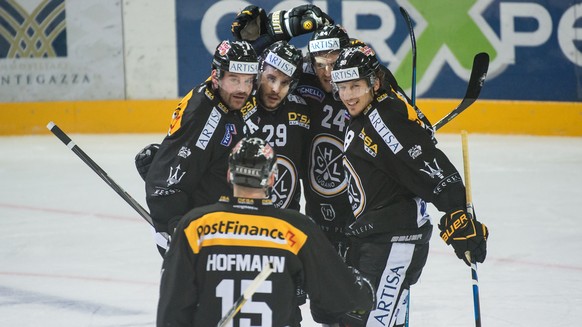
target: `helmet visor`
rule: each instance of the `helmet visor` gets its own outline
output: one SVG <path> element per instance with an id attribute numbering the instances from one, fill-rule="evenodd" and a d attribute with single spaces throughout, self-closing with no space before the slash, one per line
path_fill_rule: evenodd
<path id="1" fill-rule="evenodd" d="M 352 99 L 359 98 L 368 93 L 373 92 L 373 81 L 368 78 L 364 78 L 360 79 L 352 80 L 341 82 L 332 82 L 333 94 L 335 99 L 344 101 Z"/>

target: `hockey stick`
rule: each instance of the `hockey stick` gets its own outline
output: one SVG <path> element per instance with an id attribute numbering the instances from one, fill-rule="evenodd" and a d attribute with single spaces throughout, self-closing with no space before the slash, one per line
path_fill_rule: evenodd
<path id="1" fill-rule="evenodd" d="M 412 106 L 416 108 L 415 102 L 416 100 L 416 41 L 412 21 L 407 11 L 402 7 L 400 7 L 400 11 L 406 22 L 409 30 L 409 34 L 411 42 L 412 60 L 412 71 L 411 98 Z"/>
<path id="2" fill-rule="evenodd" d="M 435 124 L 433 126 L 435 131 L 439 129 L 461 113 L 477 100 L 479 96 L 487 74 L 489 63 L 489 55 L 484 52 L 477 54 L 474 58 L 473 65 L 466 93 L 463 99 L 459 105 Z"/>
<path id="3" fill-rule="evenodd" d="M 421 119 L 424 115 L 419 108 L 416 107 L 416 46 L 416 42 L 414 30 L 413 26 L 412 21 L 407 11 L 402 7 L 400 7 L 400 11 L 406 22 L 408 27 L 411 42 L 412 60 L 412 68 L 411 91 L 411 103 L 412 107 L 416 110 L 417 114 Z M 410 311 L 410 288 L 409 288 L 406 299 L 405 327 L 409 327 Z"/>
<path id="4" fill-rule="evenodd" d="M 273 271 L 272 265 L 267 263 L 261 272 L 260 272 L 235 302 L 231 308 L 223 318 L 219 322 L 217 326 L 220 327 L 225 327 L 234 317 L 240 310 L 247 300 L 251 298 L 258 288 L 270 275 Z"/>
<path id="5" fill-rule="evenodd" d="M 67 134 L 58 127 L 55 123 L 51 121 L 47 124 L 47 128 L 69 148 L 98 175 L 116 192 L 153 227 L 153 220 L 147 211 L 112 179 L 107 174 L 100 166 L 96 163 L 77 145 L 71 139 Z M 167 241 L 170 237 L 165 233 L 160 233 Z"/>
<path id="6" fill-rule="evenodd" d="M 467 131 L 463 130 L 461 133 L 462 139 L 462 143 L 463 161 L 465 182 L 467 207 L 467 213 L 470 219 L 474 218 L 474 209 L 472 200 L 470 176 L 470 169 L 468 147 L 468 140 Z M 472 289 L 473 291 L 473 296 L 475 320 L 475 327 L 481 327 L 480 306 L 478 282 L 477 267 L 476 261 L 472 260 L 469 250 L 465 254 L 465 255 L 471 264 L 471 274 L 473 285 Z"/>

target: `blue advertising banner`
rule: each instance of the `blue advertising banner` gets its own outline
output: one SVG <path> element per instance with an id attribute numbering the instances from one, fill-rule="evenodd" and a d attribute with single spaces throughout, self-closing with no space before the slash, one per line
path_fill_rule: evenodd
<path id="1" fill-rule="evenodd" d="M 252 2 L 235 0 L 176 0 L 178 60 L 178 92 L 183 95 L 209 75 L 212 55 L 217 44 L 224 39 L 232 39 L 230 25 L 237 12 L 251 3 L 269 11 L 286 10 L 305 3 L 315 4 L 334 18 L 335 22 L 344 26 L 350 35 L 367 43 L 375 49 L 380 60 L 392 70 L 400 84 L 406 89 L 410 88 L 412 71 L 411 46 L 406 23 L 399 11 L 399 5 L 408 11 L 413 21 L 417 44 L 417 96 L 425 98 L 459 98 L 463 96 L 470 73 L 473 56 L 479 52 L 487 52 L 491 58 L 488 78 L 480 98 L 487 99 L 579 102 L 582 98 L 582 0 L 410 0 L 406 1 L 368 0 L 273 1 L 257 0 Z M 304 35 L 292 40 L 293 44 L 304 48 L 311 35 Z"/>

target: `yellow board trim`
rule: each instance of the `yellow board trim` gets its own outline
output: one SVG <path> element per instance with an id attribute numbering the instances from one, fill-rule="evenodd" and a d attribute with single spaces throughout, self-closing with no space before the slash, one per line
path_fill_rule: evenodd
<path id="1" fill-rule="evenodd" d="M 0 135 L 13 135 L 46 134 L 51 132 L 45 127 L 49 121 L 53 121 L 67 133 L 109 134 L 114 133 L 158 133 L 165 135 L 168 131 L 173 113 L 179 102 L 179 98 L 169 100 L 127 100 L 93 101 L 49 102 L 0 103 Z"/>
<path id="2" fill-rule="evenodd" d="M 458 133 L 462 130 L 466 130 L 471 133 L 492 134 L 512 134 L 556 136 L 582 136 L 582 103 L 572 102 L 545 102 L 523 101 L 489 100 L 478 100 L 474 104 L 439 130 L 439 133 Z M 459 104 L 459 100 L 422 100 L 418 99 L 417 105 L 434 124 Z"/>
<path id="3" fill-rule="evenodd" d="M 172 115 L 180 100 L 171 98 L 170 100 L 129 100 L 48 102 L 0 103 L 0 135 L 49 134 L 46 126 L 49 121 L 53 121 L 68 133 L 100 133 L 104 134 L 119 133 L 154 133 L 167 134 Z M 514 134 L 560 136 L 582 136 L 582 102 L 548 102 L 489 100 L 478 100 L 474 104 L 439 131 L 441 133 L 459 133 L 463 128 L 471 133 L 500 134 Z M 419 99 L 417 104 L 433 124 L 458 105 L 459 100 Z"/>

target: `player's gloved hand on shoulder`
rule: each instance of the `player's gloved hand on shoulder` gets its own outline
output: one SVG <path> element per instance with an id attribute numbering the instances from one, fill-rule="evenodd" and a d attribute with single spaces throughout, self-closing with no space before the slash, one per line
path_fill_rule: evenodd
<path id="1" fill-rule="evenodd" d="M 293 37 L 312 32 L 326 25 L 334 24 L 333 19 L 318 7 L 310 4 L 308 5 L 300 5 L 288 11 L 284 10 L 276 11 L 268 15 L 268 20 L 267 29 L 269 33 L 276 41 L 283 40 L 288 41 Z"/>
<path id="2" fill-rule="evenodd" d="M 254 41 L 262 35 L 267 34 L 267 16 L 264 9 L 253 5 L 249 5 L 243 9 L 240 13 L 238 13 L 231 25 L 231 32 L 236 40 Z"/>
<path id="3" fill-rule="evenodd" d="M 469 218 L 469 216 L 464 209 L 456 209 L 449 212 L 442 217 L 438 226 L 441 232 L 440 236 L 448 245 L 452 245 L 458 258 L 463 260 L 466 264 L 470 266 L 470 261 L 481 262 L 485 261 L 487 251 L 486 246 L 487 240 L 489 233 L 486 226 L 473 218 Z M 470 259 L 465 255 L 466 251 L 470 253 Z"/>
<path id="4" fill-rule="evenodd" d="M 151 165 L 153 161 L 154 157 L 158 150 L 160 145 L 158 144 L 150 144 L 142 149 L 135 157 L 135 162 L 136 168 L 138 172 L 144 181 Z"/>

